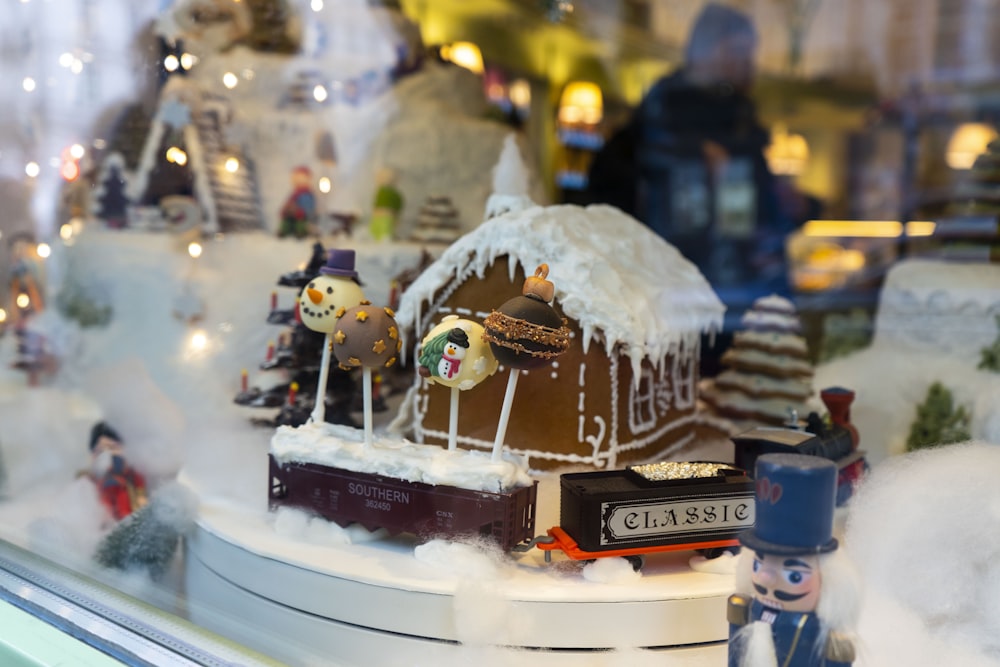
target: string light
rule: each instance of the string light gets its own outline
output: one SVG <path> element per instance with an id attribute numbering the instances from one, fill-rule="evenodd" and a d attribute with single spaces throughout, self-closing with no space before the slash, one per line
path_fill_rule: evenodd
<path id="1" fill-rule="evenodd" d="M 201 256 L 203 251 L 203 248 L 200 243 L 196 242 L 191 242 L 188 246 L 188 254 L 193 258 L 197 258 Z"/>
<path id="2" fill-rule="evenodd" d="M 48 258 L 51 254 L 51 248 L 46 242 L 42 242 L 37 245 L 36 250 L 37 253 L 40 258 L 44 259 Z"/>
<path id="3" fill-rule="evenodd" d="M 230 72 L 226 72 L 223 76 L 222 80 L 224 85 L 227 89 L 231 89 L 235 88 L 238 83 L 238 78 L 235 73 Z"/>
<path id="4" fill-rule="evenodd" d="M 313 88 L 313 96 L 316 101 L 321 103 L 325 101 L 328 97 L 328 93 L 326 89 L 323 85 L 317 85 Z"/>
<path id="5" fill-rule="evenodd" d="M 164 67 L 168 72 L 172 72 L 176 71 L 180 64 L 180 62 L 176 55 L 170 54 L 165 57 L 163 63 Z"/>
<path id="6" fill-rule="evenodd" d="M 24 91 L 29 92 L 33 92 L 36 88 L 36 84 L 35 80 L 31 77 L 25 77 L 22 82 L 22 87 Z"/>
<path id="7" fill-rule="evenodd" d="M 318 187 L 321 192 L 325 194 L 330 192 L 332 188 L 332 184 L 330 178 L 324 176 L 319 179 Z"/>
<path id="8" fill-rule="evenodd" d="M 33 178 L 37 177 L 40 172 L 40 167 L 37 162 L 31 161 L 26 164 L 25 168 L 25 172 L 28 177 Z"/>
<path id="9" fill-rule="evenodd" d="M 236 173 L 240 166 L 239 160 L 234 157 L 229 157 L 225 162 L 224 168 L 230 173 Z"/>

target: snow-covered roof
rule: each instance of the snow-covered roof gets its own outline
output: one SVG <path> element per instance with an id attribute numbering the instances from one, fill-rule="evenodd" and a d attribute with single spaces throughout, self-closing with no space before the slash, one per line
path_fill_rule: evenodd
<path id="1" fill-rule="evenodd" d="M 460 283 L 474 276 L 481 279 L 498 256 L 510 256 L 511 281 L 517 264 L 530 276 L 541 263 L 549 264 L 548 279 L 555 284 L 555 298 L 565 315 L 580 324 L 585 351 L 596 334 L 600 333 L 609 354 L 618 346 L 630 359 L 637 376 L 642 359 L 660 360 L 682 343 L 691 344 L 703 332 L 720 330 L 725 308 L 699 270 L 673 247 L 638 221 L 614 207 L 603 205 L 588 206 L 562 205 L 511 211 L 489 220 L 455 242 L 404 292 L 396 318 L 403 329 L 424 330 L 432 310 L 447 296 L 438 292 L 457 276 Z M 479 310 L 487 312 L 501 303 L 484 303 Z"/>

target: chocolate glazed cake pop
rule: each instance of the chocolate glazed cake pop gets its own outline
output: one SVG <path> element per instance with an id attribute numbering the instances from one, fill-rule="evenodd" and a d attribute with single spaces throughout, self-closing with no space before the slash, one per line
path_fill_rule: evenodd
<path id="1" fill-rule="evenodd" d="M 554 296 L 554 284 L 547 280 L 548 266 L 542 263 L 536 270 L 535 275 L 526 278 L 522 291 L 522 295 L 509 300 L 488 316 L 484 321 L 485 330 L 484 337 L 489 343 L 497 360 L 508 367 L 528 370 L 544 366 L 569 348 L 569 331 L 564 321 L 549 304 Z"/>

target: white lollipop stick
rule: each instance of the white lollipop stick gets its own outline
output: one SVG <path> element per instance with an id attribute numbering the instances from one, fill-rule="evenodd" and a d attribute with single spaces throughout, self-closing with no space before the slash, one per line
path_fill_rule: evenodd
<path id="1" fill-rule="evenodd" d="M 458 413 L 460 389 L 456 386 L 451 388 L 450 403 L 449 425 L 448 448 L 449 451 L 455 451 L 457 448 Z"/>
<path id="2" fill-rule="evenodd" d="M 363 404 L 364 426 L 364 445 L 366 449 L 372 449 L 373 431 L 372 383 L 372 369 L 369 367 L 363 367 L 362 378 L 363 376 Z"/>
<path id="3" fill-rule="evenodd" d="M 328 378 L 329 370 L 330 357 L 333 344 L 333 334 L 328 332 L 325 337 L 324 346 L 321 359 L 320 372 L 317 387 L 314 408 L 307 423 L 321 423 L 325 421 L 325 395 Z"/>
<path id="4" fill-rule="evenodd" d="M 518 368 L 511 368 L 500 414 L 496 436 L 492 452 L 491 460 L 495 462 L 499 461 L 504 442 L 517 383 L 520 372 Z"/>

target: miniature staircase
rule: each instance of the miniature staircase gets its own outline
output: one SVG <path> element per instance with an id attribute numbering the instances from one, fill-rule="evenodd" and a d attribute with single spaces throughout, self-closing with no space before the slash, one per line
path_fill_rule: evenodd
<path id="1" fill-rule="evenodd" d="M 214 204 L 217 225 L 219 230 L 225 232 L 259 229 L 265 227 L 261 214 L 261 201 L 255 164 L 241 149 L 227 146 L 224 141 L 222 128 L 227 109 L 219 99 L 206 95 L 201 106 L 194 119 L 203 154 L 204 167 L 209 179 L 211 200 Z M 231 156 L 239 161 L 239 168 L 233 173 L 226 170 L 226 162 Z"/>

